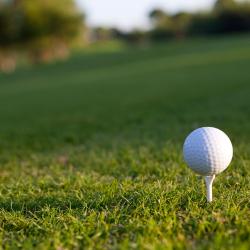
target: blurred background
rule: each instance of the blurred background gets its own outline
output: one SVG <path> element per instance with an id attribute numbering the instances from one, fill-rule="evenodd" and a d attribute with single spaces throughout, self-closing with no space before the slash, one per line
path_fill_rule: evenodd
<path id="1" fill-rule="evenodd" d="M 208 37 L 236 33 L 245 33 L 250 31 L 250 1 L 230 0 L 204 0 L 184 1 L 140 0 L 135 3 L 131 1 L 121 2 L 110 0 L 103 1 L 97 0 L 55 0 L 51 1 L 45 0 L 0 0 L 0 72 L 12 72 L 20 65 L 46 63 L 55 60 L 64 60 L 68 58 L 74 49 L 85 50 L 89 48 L 106 47 L 117 49 L 125 46 L 136 45 L 144 46 L 157 42 L 167 43 L 172 40 L 181 40 L 193 37 Z"/>
<path id="2" fill-rule="evenodd" d="M 250 1 L 222 0 L 195 0 L 191 1 L 145 0 L 134 1 L 96 0 L 0 0 L 0 114 L 1 118 L 0 131 L 2 148 L 18 147 L 24 149 L 39 150 L 61 147 L 68 145 L 86 145 L 89 141 L 94 147 L 125 143 L 130 144 L 134 141 L 141 143 L 147 141 L 158 143 L 174 140 L 180 145 L 184 137 L 190 130 L 199 126 L 210 125 L 227 129 L 236 139 L 247 140 L 249 107 L 248 102 L 249 95 L 250 23 Z"/>

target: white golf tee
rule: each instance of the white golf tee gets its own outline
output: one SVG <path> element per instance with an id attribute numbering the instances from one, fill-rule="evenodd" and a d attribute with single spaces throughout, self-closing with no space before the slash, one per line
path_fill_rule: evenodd
<path id="1" fill-rule="evenodd" d="M 205 176 L 204 179 L 205 177 L 206 188 L 207 200 L 208 202 L 212 202 L 212 188 L 213 182 L 215 178 L 215 175 L 211 175 L 213 176 Z"/>

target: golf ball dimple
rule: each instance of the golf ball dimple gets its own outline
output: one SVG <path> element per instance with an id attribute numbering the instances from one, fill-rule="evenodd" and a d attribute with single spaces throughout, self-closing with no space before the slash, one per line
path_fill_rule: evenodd
<path id="1" fill-rule="evenodd" d="M 189 134 L 184 143 L 183 149 L 184 159 L 187 164 L 192 170 L 201 175 L 205 176 L 209 176 L 218 174 L 225 170 L 231 162 L 233 155 L 233 149 L 232 144 L 228 136 L 222 131 L 216 128 L 210 127 L 204 127 L 195 130 L 190 134 Z"/>

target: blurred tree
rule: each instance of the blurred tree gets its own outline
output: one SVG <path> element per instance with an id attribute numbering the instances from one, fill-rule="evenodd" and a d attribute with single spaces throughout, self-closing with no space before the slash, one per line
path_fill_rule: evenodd
<path id="1" fill-rule="evenodd" d="M 218 31 L 220 33 L 226 33 L 239 32 L 250 31 L 250 6 L 249 2 L 237 2 L 233 0 L 217 0 L 216 4 L 215 2 L 214 13 L 215 15 L 217 20 L 217 24 L 219 28 Z"/>
<path id="2" fill-rule="evenodd" d="M 190 25 L 192 20 L 192 14 L 183 12 L 180 12 L 172 16 L 172 21 L 174 29 L 175 37 L 178 38 L 182 38 L 186 37 Z"/>
<path id="3" fill-rule="evenodd" d="M 55 0 L 51 1 L 47 0 L 38 0 L 34 1 L 26 0 L 1 0 L 0 9 L 0 45 L 14 43 L 18 44 L 35 40 L 46 37 L 51 37 L 63 39 L 69 41 L 77 35 L 82 28 L 83 24 L 83 15 L 78 12 L 73 0 Z"/>
<path id="4" fill-rule="evenodd" d="M 234 9 L 220 12 L 217 17 L 219 25 L 220 25 L 220 33 L 226 33 L 239 32 L 250 31 L 250 8 L 236 8 L 238 9 Z"/>
<path id="5" fill-rule="evenodd" d="M 188 35 L 191 36 L 199 36 L 199 35 L 203 36 L 207 36 L 215 34 L 218 34 L 220 30 L 220 27 L 218 23 L 217 17 L 213 14 L 209 13 L 204 13 L 206 14 L 197 14 L 193 16 L 192 20 L 188 29 Z"/>
<path id="6" fill-rule="evenodd" d="M 149 13 L 149 17 L 152 22 L 153 28 L 150 35 L 153 40 L 163 40 L 171 38 L 174 36 L 174 25 L 172 17 L 163 11 L 159 9 L 154 9 Z"/>
<path id="7" fill-rule="evenodd" d="M 148 40 L 148 36 L 147 32 L 140 30 L 135 29 L 135 30 L 132 31 L 126 34 L 126 41 L 132 44 L 137 45 L 143 45 L 147 44 Z"/>
<path id="8" fill-rule="evenodd" d="M 217 0 L 215 4 L 214 9 L 210 13 L 194 15 L 194 16 L 189 29 L 189 34 L 194 35 L 214 35 L 230 33 L 242 32 L 246 32 L 250 31 L 250 6 L 249 2 L 241 3 L 243 2 L 238 2 L 231 0 Z"/>
<path id="9" fill-rule="evenodd" d="M 214 10 L 219 11 L 223 11 L 228 9 L 232 9 L 236 7 L 237 5 L 237 3 L 233 0 L 218 0 L 215 2 L 214 9 Z"/>
<path id="10" fill-rule="evenodd" d="M 165 12 L 158 9 L 155 9 L 149 13 L 149 16 L 151 20 L 154 27 L 154 28 L 159 29 L 166 29 L 171 30 L 173 28 L 173 24 L 172 17 Z"/>
<path id="11" fill-rule="evenodd" d="M 96 41 L 105 41 L 112 40 L 113 38 L 113 30 L 108 28 L 102 27 L 97 27 L 92 30 L 92 32 L 93 40 Z"/>
<path id="12" fill-rule="evenodd" d="M 152 22 L 154 27 L 157 28 L 161 28 L 165 27 L 167 20 L 167 14 L 163 11 L 159 9 L 156 9 L 152 10 L 149 14 L 149 16 Z"/>
<path id="13" fill-rule="evenodd" d="M 84 25 L 84 18 L 83 14 L 79 12 L 75 4 L 74 0 L 37 0 L 33 1 L 29 0 L 0 0 L 0 47 L 24 47 L 32 53 L 31 59 L 36 62 L 53 59 L 53 57 L 62 57 L 68 54 L 67 49 L 69 45 L 78 35 L 83 33 Z"/>

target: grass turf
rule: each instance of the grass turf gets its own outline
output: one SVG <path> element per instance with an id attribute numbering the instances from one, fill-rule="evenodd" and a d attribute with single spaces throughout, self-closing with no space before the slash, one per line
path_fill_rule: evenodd
<path id="1" fill-rule="evenodd" d="M 37 67 L 32 69 L 21 69 L 11 75 L 0 75 L 0 226 L 0 239 L 2 248 L 9 249 L 147 249 L 249 249 L 250 241 L 250 179 L 249 174 L 250 160 L 250 72 L 250 36 L 213 39 L 203 39 L 144 48 L 136 48 L 114 53 L 78 54 L 65 63 Z M 213 126 L 223 129 L 231 138 L 234 145 L 234 159 L 229 169 L 214 179 L 214 203 L 207 204 L 205 198 L 205 187 L 202 179 L 194 175 L 183 163 L 181 151 L 183 140 L 190 131 L 201 126 Z"/>

